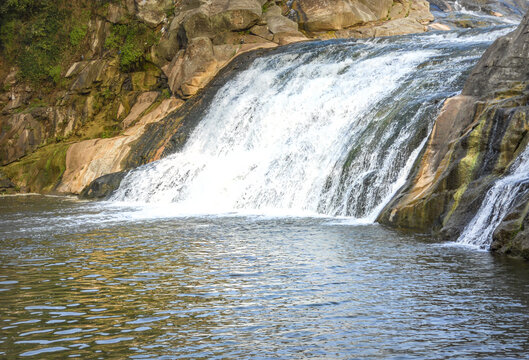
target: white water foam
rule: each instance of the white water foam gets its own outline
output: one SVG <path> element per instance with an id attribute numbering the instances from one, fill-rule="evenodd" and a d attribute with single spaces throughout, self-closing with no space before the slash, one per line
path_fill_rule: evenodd
<path id="1" fill-rule="evenodd" d="M 454 34 L 417 36 L 415 41 L 401 38 L 351 42 L 300 45 L 298 49 L 256 60 L 250 68 L 240 73 L 220 89 L 182 150 L 161 160 L 136 169 L 128 174 L 111 200 L 116 205 L 150 204 L 164 207 L 163 214 L 275 214 L 307 216 L 349 216 L 361 223 L 372 223 L 380 211 L 403 183 L 429 132 L 441 99 L 457 91 L 462 72 L 472 65 L 493 30 L 463 34 L 457 38 L 460 44 L 455 49 L 450 41 L 438 42 L 439 35 L 450 39 Z"/>

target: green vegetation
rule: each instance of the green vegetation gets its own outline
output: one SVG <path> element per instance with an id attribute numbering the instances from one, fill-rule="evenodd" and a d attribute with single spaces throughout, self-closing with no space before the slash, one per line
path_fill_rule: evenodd
<path id="1" fill-rule="evenodd" d="M 0 7 L 0 55 L 9 64 L 18 66 L 20 70 L 18 75 L 21 80 L 29 81 L 35 85 L 41 85 L 50 82 L 56 85 L 60 85 L 62 65 L 75 52 L 86 36 L 90 12 L 83 7 L 87 5 L 82 1 L 77 1 L 73 4 L 65 0 L 50 1 L 40 0 L 6 0 Z"/>
<path id="2" fill-rule="evenodd" d="M 69 35 L 71 45 L 75 47 L 77 47 L 82 41 L 85 37 L 87 33 L 87 25 L 84 24 L 80 25 L 74 26 Z"/>
<path id="3" fill-rule="evenodd" d="M 108 49 L 113 49 L 118 52 L 120 59 L 120 66 L 122 70 L 128 72 L 142 69 L 147 59 L 147 51 L 150 47 L 158 42 L 159 38 L 157 34 L 145 24 L 137 21 L 133 21 L 128 24 L 117 24 L 113 25 L 111 33 L 107 37 L 105 41 L 105 47 Z"/>

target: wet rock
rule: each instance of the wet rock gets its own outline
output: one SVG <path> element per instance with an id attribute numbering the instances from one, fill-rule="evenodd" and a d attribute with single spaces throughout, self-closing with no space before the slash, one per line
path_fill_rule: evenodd
<path id="1" fill-rule="evenodd" d="M 117 172 L 101 176 L 93 181 L 87 186 L 82 190 L 79 197 L 82 199 L 98 200 L 108 198 L 119 186 L 122 180 L 126 174 L 126 172 Z"/>
<path id="2" fill-rule="evenodd" d="M 514 160 L 525 148 L 529 142 L 529 109 L 527 105 L 529 100 L 529 72 L 529 54 L 527 46 L 529 42 L 529 15 L 527 15 L 516 31 L 497 40 L 485 53 L 468 78 L 461 95 L 447 100 L 435 124 L 427 145 L 409 181 L 379 216 L 379 221 L 392 226 L 436 233 L 444 239 L 455 240 L 479 209 L 487 191 L 497 179 L 507 174 Z M 524 195 L 518 198 L 508 214 L 494 232 L 491 250 L 529 259 L 529 233 L 525 224 L 529 221 L 527 214 L 529 207 L 529 187 Z"/>

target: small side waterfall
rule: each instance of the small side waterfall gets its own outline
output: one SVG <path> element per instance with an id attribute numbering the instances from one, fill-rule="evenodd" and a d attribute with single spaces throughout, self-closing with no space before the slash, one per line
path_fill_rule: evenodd
<path id="1" fill-rule="evenodd" d="M 443 99 L 459 91 L 466 74 L 492 40 L 511 30 L 505 27 L 361 41 L 342 41 L 307 43 L 288 47 L 281 53 L 258 59 L 251 66 L 226 83 L 217 93 L 200 123 L 195 129 L 182 151 L 128 173 L 111 200 L 121 202 L 158 203 L 172 203 L 174 211 L 196 214 L 238 212 L 339 215 L 373 222 L 380 210 L 404 182 L 413 163 L 426 139 Z"/>
<path id="2" fill-rule="evenodd" d="M 496 181 L 494 185 L 487 193 L 478 212 L 471 221 L 465 228 L 459 237 L 457 243 L 464 245 L 474 246 L 483 249 L 489 249 L 492 242 L 493 233 L 512 207 L 517 198 L 529 190 L 529 147 L 527 147 L 523 153 L 518 157 L 512 167 L 509 175 Z"/>

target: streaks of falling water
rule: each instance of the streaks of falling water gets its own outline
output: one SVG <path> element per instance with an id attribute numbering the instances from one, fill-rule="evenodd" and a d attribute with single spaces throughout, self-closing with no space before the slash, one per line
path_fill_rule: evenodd
<path id="1" fill-rule="evenodd" d="M 484 249 L 489 249 L 491 244 L 494 231 L 502 221 L 517 199 L 529 190 L 529 146 L 516 160 L 511 169 L 511 173 L 507 176 L 496 181 L 492 188 L 488 191 L 477 213 L 463 231 L 456 242 L 459 244 L 472 246 Z"/>
<path id="2" fill-rule="evenodd" d="M 220 89 L 182 151 L 129 173 L 112 199 L 119 202 L 174 203 L 176 211 L 199 213 L 218 213 L 243 210 L 261 213 L 280 211 L 289 214 L 316 214 L 351 216 L 371 223 L 380 210 L 406 178 L 415 157 L 428 134 L 443 99 L 459 91 L 465 75 L 491 41 L 511 29 L 501 28 L 431 34 L 411 37 L 359 41 L 347 41 L 303 44 L 287 48 L 284 52 L 255 60 L 248 70 L 241 72 Z"/>

